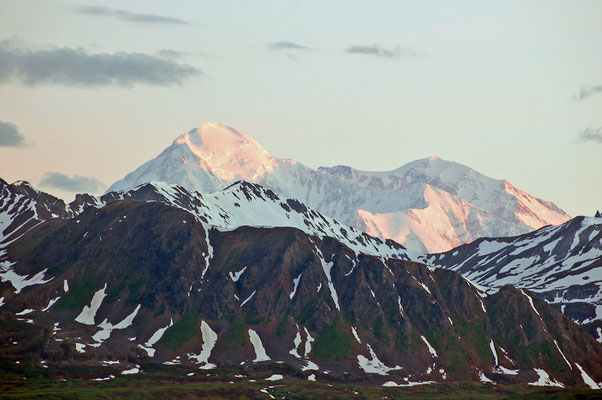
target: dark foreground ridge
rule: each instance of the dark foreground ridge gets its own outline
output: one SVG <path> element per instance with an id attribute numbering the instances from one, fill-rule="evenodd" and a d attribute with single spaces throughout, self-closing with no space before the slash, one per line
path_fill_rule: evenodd
<path id="1" fill-rule="evenodd" d="M 208 228 L 186 211 L 157 202 L 117 200 L 99 209 L 89 207 L 74 219 L 53 219 L 37 225 L 10 244 L 1 256 L 0 311 L 1 332 L 0 351 L 4 364 L 19 361 L 36 368 L 99 368 L 104 378 L 122 373 L 143 375 L 162 368 L 185 369 L 199 373 L 243 369 L 246 377 L 263 374 L 267 365 L 275 369 L 273 379 L 304 379 L 392 386 L 458 382 L 542 385 L 585 389 L 602 381 L 602 346 L 580 327 L 531 293 L 507 286 L 488 296 L 453 271 L 430 268 L 415 262 L 357 254 L 335 239 L 310 235 L 296 228 L 241 228 L 226 232 Z"/>

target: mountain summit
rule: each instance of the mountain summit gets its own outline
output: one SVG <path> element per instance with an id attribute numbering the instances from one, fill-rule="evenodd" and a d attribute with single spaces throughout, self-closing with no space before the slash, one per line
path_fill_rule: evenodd
<path id="1" fill-rule="evenodd" d="M 520 235 L 547 225 L 565 223 L 570 217 L 553 203 L 538 199 L 517 188 L 508 181 L 492 179 L 464 165 L 444 160 L 436 156 L 411 162 L 395 170 L 378 172 L 362 171 L 345 166 L 310 168 L 294 160 L 274 157 L 253 139 L 239 130 L 216 123 L 207 123 L 180 136 L 160 154 L 112 185 L 107 191 L 126 191 L 146 182 L 159 181 L 182 186 L 192 191 L 211 192 L 221 190 L 239 179 L 258 183 L 275 191 L 284 196 L 298 199 L 311 207 L 348 225 L 355 226 L 374 236 L 395 240 L 412 250 L 420 252 L 442 252 L 480 237 Z"/>

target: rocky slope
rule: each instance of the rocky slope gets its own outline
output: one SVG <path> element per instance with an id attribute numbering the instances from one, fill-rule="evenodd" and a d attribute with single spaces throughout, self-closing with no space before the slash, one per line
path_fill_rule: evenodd
<path id="1" fill-rule="evenodd" d="M 338 240 L 357 252 L 401 259 L 414 259 L 418 256 L 392 240 L 382 240 L 350 227 L 307 207 L 295 199 L 282 198 L 272 191 L 261 186 L 243 181 L 236 182 L 222 191 L 208 194 L 190 192 L 179 186 L 156 182 L 141 185 L 127 192 L 111 192 L 99 198 L 86 194 L 78 194 L 73 202 L 66 205 L 63 201 L 33 188 L 29 183 L 25 182 L 10 185 L 0 180 L 0 248 L 12 238 L 43 221 L 59 217 L 63 218 L 76 216 L 89 207 L 101 208 L 114 201 L 129 199 L 161 202 L 188 211 L 201 221 L 222 230 L 230 230 L 243 226 L 274 227 L 295 227 L 309 234 L 321 237 L 328 236 Z"/>
<path id="2" fill-rule="evenodd" d="M 392 239 L 417 252 L 433 252 L 444 251 L 483 236 L 508 236 L 522 234 L 549 224 L 559 224 L 568 220 L 569 216 L 552 203 L 535 198 L 514 186 L 508 181 L 491 179 L 463 165 L 433 157 L 412 162 L 393 171 L 379 172 L 359 171 L 346 166 L 312 169 L 294 160 L 274 157 L 249 136 L 238 130 L 215 123 L 207 123 L 180 136 L 160 154 L 111 186 L 108 191 L 127 191 L 143 183 L 158 181 L 179 185 L 190 191 L 209 192 L 219 191 L 238 180 L 252 181 L 273 190 L 282 196 L 296 199 L 344 224 L 354 226 L 374 236 Z"/>
<path id="3" fill-rule="evenodd" d="M 598 388 L 602 377 L 602 345 L 559 312 L 530 293 L 507 286 L 488 296 L 452 270 L 432 269 L 411 261 L 377 257 L 353 251 L 334 238 L 309 234 L 292 227 L 262 228 L 243 226 L 233 230 L 218 230 L 188 211 L 155 200 L 114 200 L 101 208 L 88 207 L 75 218 L 55 218 L 39 224 L 8 245 L 0 257 L 2 280 L 0 284 L 0 350 L 5 354 L 28 352 L 40 364 L 88 365 L 118 363 L 126 373 L 136 373 L 142 361 L 169 364 L 191 364 L 206 369 L 243 364 L 249 370 L 267 363 L 285 363 L 290 374 L 319 380 L 328 378 L 358 380 L 391 386 L 467 380 L 593 387 Z"/>
<path id="4" fill-rule="evenodd" d="M 568 317 L 581 324 L 602 343 L 602 218 L 590 217 L 577 217 L 564 224 L 556 226 L 549 226 L 528 234 L 507 238 L 483 238 L 444 253 L 421 257 L 423 261 L 433 266 L 444 267 L 458 272 L 476 283 L 491 287 L 500 287 L 509 284 L 519 288 L 529 289 L 564 313 Z"/>

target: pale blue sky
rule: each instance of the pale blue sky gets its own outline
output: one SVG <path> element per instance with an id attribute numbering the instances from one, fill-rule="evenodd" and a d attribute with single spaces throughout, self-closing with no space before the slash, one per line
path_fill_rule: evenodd
<path id="1" fill-rule="evenodd" d="M 324 1 L 108 1 L 100 2 L 0 0 L 0 122 L 13 123 L 25 138 L 25 147 L 0 146 L 0 177 L 10 181 L 25 179 L 37 185 L 48 171 L 97 178 L 106 187 L 167 147 L 178 135 L 206 121 L 215 121 L 244 130 L 276 156 L 294 158 L 312 167 L 342 164 L 366 170 L 389 170 L 430 155 L 463 163 L 489 176 L 506 179 L 535 196 L 554 202 L 572 215 L 589 214 L 602 207 L 602 7 L 601 1 L 439 1 Z M 96 62 L 94 55 L 107 54 L 107 68 L 116 68 L 113 81 L 91 83 L 91 76 L 39 78 L 50 63 L 60 70 L 72 53 L 80 54 L 76 60 Z M 117 60 L 119 52 L 146 54 L 140 65 L 149 65 L 149 75 L 132 76 Z M 174 50 L 183 53 L 166 69 L 156 52 Z M 306 48 L 273 50 L 268 44 L 289 42 Z M 46 190 L 69 199 L 74 194 L 46 186 Z M 578 99 L 582 87 L 591 88 L 591 95 Z M 579 140 L 579 133 L 589 128 L 588 140 Z"/>

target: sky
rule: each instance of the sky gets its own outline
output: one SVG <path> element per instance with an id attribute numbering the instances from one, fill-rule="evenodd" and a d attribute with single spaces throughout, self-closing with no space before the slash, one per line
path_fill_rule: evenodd
<path id="1" fill-rule="evenodd" d="M 295 159 L 311 167 L 345 165 L 364 170 L 392 170 L 408 162 L 433 155 L 463 164 L 493 178 L 506 179 L 532 195 L 553 202 L 572 215 L 591 215 L 602 206 L 602 3 L 598 1 L 390 1 L 266 1 L 201 0 L 172 2 L 145 0 L 84 2 L 66 1 L 0 0 L 0 178 L 10 182 L 22 179 L 47 192 L 71 201 L 76 192 L 103 193 L 108 186 L 158 154 L 179 135 L 207 121 L 218 122 L 244 131 L 276 156 Z"/>

